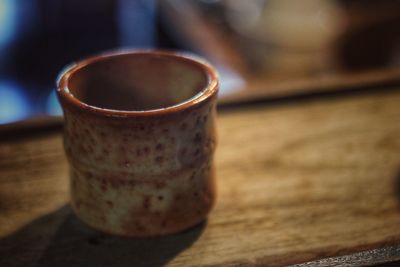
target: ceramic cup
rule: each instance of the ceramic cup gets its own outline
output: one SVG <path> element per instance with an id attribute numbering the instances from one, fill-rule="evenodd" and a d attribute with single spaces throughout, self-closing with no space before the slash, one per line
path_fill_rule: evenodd
<path id="1" fill-rule="evenodd" d="M 125 236 L 154 236 L 178 232 L 202 222 L 210 211 L 215 201 L 215 180 L 213 168 L 213 156 L 216 144 L 215 122 L 218 79 L 215 70 L 206 62 L 193 56 L 178 53 L 155 51 L 145 51 L 131 52 L 124 52 L 104 54 L 84 60 L 67 68 L 59 77 L 57 92 L 64 114 L 64 146 L 70 166 L 71 194 L 71 204 L 76 215 L 89 226 L 104 232 Z"/>

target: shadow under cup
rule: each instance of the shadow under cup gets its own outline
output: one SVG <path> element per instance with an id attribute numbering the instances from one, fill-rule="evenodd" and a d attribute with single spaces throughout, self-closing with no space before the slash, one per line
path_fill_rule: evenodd
<path id="1" fill-rule="evenodd" d="M 215 71 L 209 64 L 190 56 L 157 51 L 106 54 L 84 60 L 64 71 L 59 79 L 57 93 L 64 112 L 64 147 L 70 164 L 71 192 L 71 204 L 77 216 L 88 225 L 104 232 L 126 236 L 153 236 L 178 232 L 195 225 L 204 220 L 215 202 L 215 186 L 213 158 L 216 143 L 215 124 L 215 110 L 218 87 L 218 79 Z"/>

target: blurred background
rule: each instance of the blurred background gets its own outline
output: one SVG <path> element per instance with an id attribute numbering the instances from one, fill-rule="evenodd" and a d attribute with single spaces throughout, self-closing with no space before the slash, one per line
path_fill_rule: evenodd
<path id="1" fill-rule="evenodd" d="M 298 1 L 282 0 L 100 0 L 93 1 L 72 0 L 0 0 L 0 125 L 32 117 L 61 114 L 54 92 L 55 80 L 60 70 L 67 64 L 106 50 L 129 48 L 157 48 L 190 51 L 204 56 L 217 67 L 221 75 L 222 86 L 220 96 L 225 97 L 239 92 L 255 90 L 267 90 L 271 85 L 291 81 L 316 79 L 347 73 L 357 73 L 383 69 L 398 69 L 400 65 L 400 1 L 392 0 L 302 0 Z"/>

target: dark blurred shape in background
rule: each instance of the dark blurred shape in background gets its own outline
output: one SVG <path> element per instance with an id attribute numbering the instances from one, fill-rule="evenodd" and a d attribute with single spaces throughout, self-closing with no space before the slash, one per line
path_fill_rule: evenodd
<path id="1" fill-rule="evenodd" d="M 15 121 L 32 115 L 49 114 L 61 114 L 53 91 L 56 77 L 64 66 L 72 62 L 96 53 L 116 48 L 133 47 L 159 47 L 157 36 L 156 2 L 152 0 L 142 0 L 138 1 L 124 0 L 115 1 L 109 0 L 84 1 L 79 0 L 0 0 L 0 123 Z M 172 43 L 163 42 L 161 46 L 176 48 Z"/>
<path id="2" fill-rule="evenodd" d="M 371 68 L 377 68 L 387 66 L 400 66 L 400 5 L 399 1 L 387 0 L 380 1 L 368 0 L 367 1 L 357 0 L 350 1 L 342 0 L 343 6 L 346 13 L 347 21 L 347 27 L 344 33 L 338 41 L 338 56 L 342 67 L 348 69 L 361 70 Z"/>
<path id="3" fill-rule="evenodd" d="M 40 115 L 59 115 L 60 110 L 53 90 L 56 76 L 65 65 L 82 58 L 107 50 L 121 48 L 156 48 L 189 50 L 205 56 L 219 69 L 222 79 L 222 96 L 240 90 L 251 90 L 251 84 L 302 78 L 312 78 L 317 76 L 382 68 L 397 68 L 400 64 L 400 0 L 350 0 L 336 1 L 302 0 L 298 1 L 284 0 L 167 0 L 163 1 L 149 0 L 98 0 L 94 1 L 74 0 L 0 0 L 0 124 Z"/>

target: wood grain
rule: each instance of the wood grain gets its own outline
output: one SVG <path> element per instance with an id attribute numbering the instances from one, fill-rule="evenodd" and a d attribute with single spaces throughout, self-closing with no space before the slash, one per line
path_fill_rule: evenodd
<path id="1" fill-rule="evenodd" d="M 124 239 L 101 234 L 82 225 L 72 214 L 68 204 L 68 168 L 62 150 L 60 131 L 42 132 L 31 137 L 8 136 L 0 139 L 0 266 L 254 266 L 277 266 L 306 263 L 302 266 L 332 266 L 320 259 L 352 254 L 357 256 L 336 258 L 341 265 L 356 266 L 354 258 L 361 258 L 365 250 L 379 251 L 363 258 L 362 265 L 400 259 L 398 247 L 400 243 L 400 90 L 386 92 L 311 100 L 277 106 L 260 106 L 224 112 L 219 116 L 219 145 L 216 157 L 219 191 L 218 203 L 207 222 L 181 234 L 153 239 Z M 380 248 L 392 246 L 390 255 L 385 257 L 379 254 Z"/>

